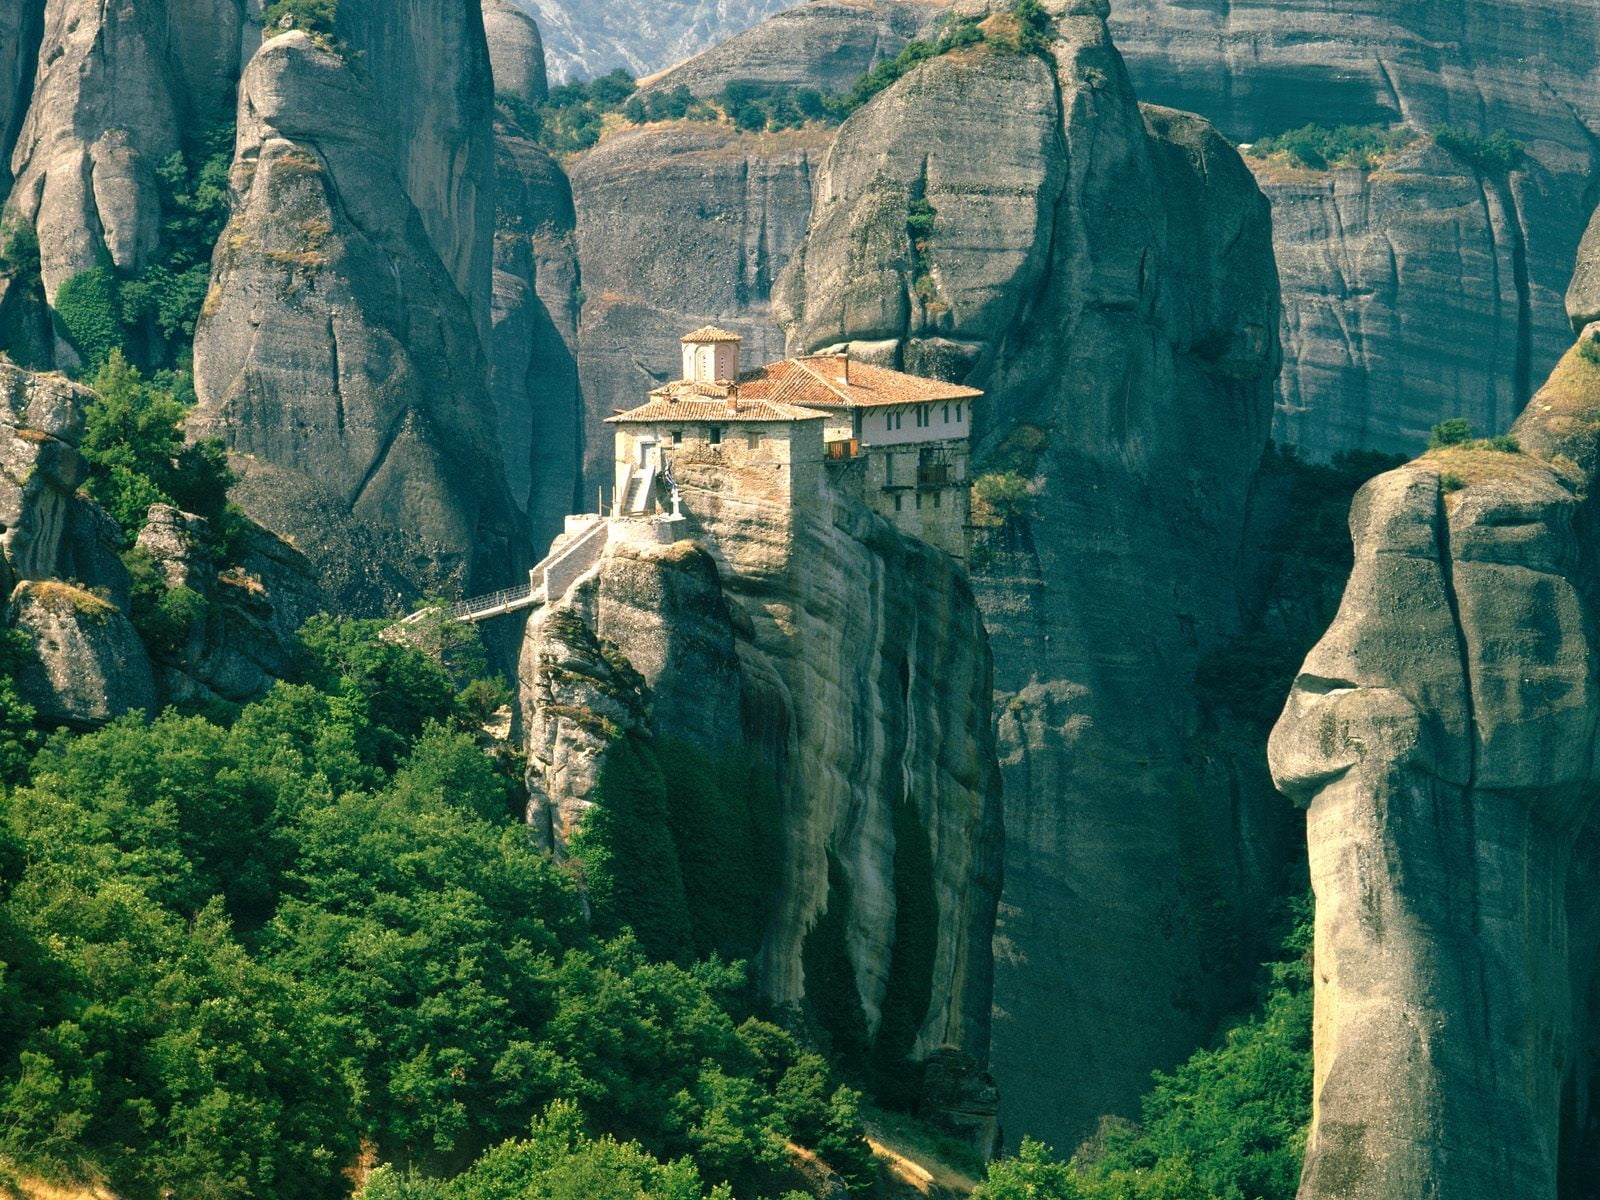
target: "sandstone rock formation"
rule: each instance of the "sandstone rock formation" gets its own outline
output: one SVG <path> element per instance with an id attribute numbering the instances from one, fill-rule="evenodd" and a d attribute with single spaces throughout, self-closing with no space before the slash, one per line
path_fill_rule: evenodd
<path id="1" fill-rule="evenodd" d="M 158 697 L 145 649 L 128 617 L 110 600 L 74 585 L 55 581 L 23 581 L 12 594 L 6 614 L 6 625 L 26 632 L 33 641 L 34 655 L 16 680 L 22 697 L 34 706 L 41 721 L 87 729 L 136 710 L 153 716 Z"/>
<path id="2" fill-rule="evenodd" d="M 1600 372 L 1590 342 L 1568 355 L 1513 428 L 1522 453 L 1473 448 L 1434 452 L 1367 485 L 1351 514 L 1357 564 L 1334 624 L 1307 659 L 1270 745 L 1279 786 L 1308 808 L 1308 840 L 1316 897 L 1316 1109 L 1300 1196 L 1308 1200 L 1355 1197 L 1585 1196 L 1600 1164 L 1600 1115 L 1594 1107 L 1596 990 L 1595 803 L 1597 722 L 1596 565 L 1591 492 L 1600 446 L 1594 415 Z"/>
<path id="3" fill-rule="evenodd" d="M 1249 938 L 1292 835 L 1265 780 L 1199 750 L 1191 683 L 1198 658 L 1239 629 L 1245 516 L 1270 417 L 1278 300 L 1266 203 L 1235 151 L 1205 121 L 1166 109 L 1140 109 L 1095 0 L 1052 3 L 1058 37 L 1045 58 L 979 47 L 927 62 L 850 118 L 818 171 L 810 235 L 780 289 L 793 352 L 848 341 L 854 351 L 982 386 L 980 469 L 1016 471 L 1032 482 L 1029 495 L 977 549 L 977 589 L 995 648 L 1000 747 L 1007 792 L 1006 892 L 997 944 L 995 1060 L 1007 1127 L 1073 1146 L 1105 1112 L 1133 1113 L 1151 1068 L 1178 1060 L 1211 1034 L 1232 970 L 1198 914 L 1219 905 Z"/>
<path id="4" fill-rule="evenodd" d="M 908 41 L 926 34 L 943 9 L 928 0 L 815 0 L 786 10 L 712 47 L 686 63 L 650 79 L 645 86 L 651 92 L 684 85 L 697 97 L 717 96 L 733 83 L 749 85 L 762 90 L 783 88 L 814 89 L 827 94 L 846 93 L 880 61 L 894 58 Z"/>
<path id="5" fill-rule="evenodd" d="M 180 148 L 185 131 L 195 131 L 225 115 L 225 103 L 237 72 L 245 15 L 242 0 L 156 0 L 152 3 L 51 0 L 46 5 L 37 69 L 12 161 L 16 176 L 2 219 L 10 225 L 31 227 L 38 236 L 43 295 L 53 301 L 62 282 L 105 261 L 129 272 L 145 264 L 159 244 L 162 203 L 154 169 Z M 63 341 L 54 350 L 64 365 L 76 365 L 76 355 Z M 0 281 L 0 307 L 6 303 L 8 287 Z M 7 50 L 21 51 L 21 40 Z"/>
<path id="6" fill-rule="evenodd" d="M 562 518 L 580 506 L 577 496 L 584 422 L 576 353 L 581 293 L 571 186 L 560 166 L 509 117 L 497 122 L 497 217 L 493 306 L 492 381 L 498 420 L 498 440 L 511 493 L 527 516 L 534 547 L 545 546 L 560 531 Z"/>
<path id="7" fill-rule="evenodd" d="M 87 475 L 76 448 L 84 432 L 85 409 L 93 394 L 59 376 L 33 374 L 0 361 L 0 596 L 8 595 L 21 581 L 63 579 L 104 590 L 118 603 L 126 605 L 128 590 L 127 574 L 116 554 L 122 535 L 98 508 L 77 494 Z"/>
<path id="8" fill-rule="evenodd" d="M 1303 126 L 1407 122 L 1423 132 L 1447 124 L 1481 136 L 1504 130 L 1527 146 L 1528 159 L 1509 177 L 1436 153 L 1407 154 L 1377 172 L 1341 171 L 1314 177 L 1264 174 L 1263 185 L 1273 200 L 1284 286 L 1285 368 L 1275 435 L 1320 458 L 1353 446 L 1414 453 L 1432 423 L 1461 414 L 1487 432 L 1502 432 L 1566 346 L 1559 297 L 1594 200 L 1590 185 L 1600 110 L 1594 85 L 1600 53 L 1600 7 L 1592 0 L 1531 5 L 1500 0 L 1377 0 L 1352 12 L 1307 0 L 1248 0 L 1219 9 L 1172 0 L 1121 0 L 1112 12 L 1112 29 L 1143 98 L 1203 113 L 1239 142 Z"/>
<path id="9" fill-rule="evenodd" d="M 0 206 L 3 206 L 12 181 L 11 156 L 17 133 L 26 112 L 28 96 L 31 92 L 38 42 L 42 32 L 43 5 L 37 0 L 5 0 L 0 6 Z"/>
<path id="10" fill-rule="evenodd" d="M 757 135 L 735 133 L 724 126 L 675 123 L 641 127 L 606 139 L 571 169 L 577 216 L 577 243 L 586 300 L 578 343 L 582 390 L 587 408 L 585 479 L 609 479 L 610 445 L 597 422 L 679 372 L 678 337 L 710 321 L 744 336 L 744 352 L 751 363 L 781 358 L 784 340 L 769 318 L 774 280 L 804 236 L 812 192 L 811 171 L 832 133 L 821 128 Z"/>
<path id="11" fill-rule="evenodd" d="M 242 479 L 236 497 L 264 526 L 299 542 L 344 612 L 376 612 L 429 592 L 500 586 L 526 557 L 518 513 L 508 493 L 492 433 L 487 366 L 470 305 L 456 284 L 476 272 L 472 214 L 490 207 L 472 196 L 463 176 L 421 152 L 397 160 L 391 142 L 393 95 L 371 83 L 386 42 L 367 43 L 361 70 L 297 30 L 267 41 L 241 81 L 238 147 L 232 182 L 238 201 L 214 263 L 212 287 L 195 341 L 195 375 L 200 404 L 190 425 L 193 436 L 221 435 L 235 453 Z M 422 176 L 436 183 L 432 209 L 414 207 L 403 184 L 422 192 Z M 471 166 L 472 149 L 443 149 L 446 163 Z M 415 108 L 419 121 L 446 100 L 422 95 Z M 445 148 L 451 122 L 423 126 Z M 447 235 L 429 238 L 429 214 L 448 225 Z"/>
<path id="12" fill-rule="evenodd" d="M 1483 433 L 1502 432 L 1522 409 L 1532 391 L 1533 373 L 1556 359 L 1570 337 L 1561 313 L 1557 260 L 1569 253 L 1574 211 L 1582 205 L 1571 183 L 1534 163 L 1510 176 L 1487 174 L 1423 139 L 1374 171 L 1310 172 L 1262 164 L 1257 167 L 1262 186 L 1272 200 L 1280 265 L 1285 283 L 1285 357 L 1275 435 L 1319 459 L 1350 447 L 1410 452 L 1425 444 L 1434 423 L 1462 415 Z"/>
<path id="13" fill-rule="evenodd" d="M 394 176 L 399 180 L 440 260 L 469 306 L 483 345 L 489 342 L 494 213 L 493 79 L 480 6 L 446 0 L 426 0 L 400 5 L 374 0 L 348 0 L 337 7 L 337 30 L 359 57 L 354 72 L 370 89 L 357 141 L 376 137 L 387 140 Z M 339 127 L 337 112 L 322 114 L 329 134 Z"/>
<path id="14" fill-rule="evenodd" d="M 518 5 L 537 18 L 544 32 L 551 75 L 558 82 L 592 78 L 622 67 L 634 76 L 644 76 L 677 63 L 776 12 L 792 7 L 791 0 L 607 0 L 602 5 L 583 0 L 517 0 Z"/>
<path id="15" fill-rule="evenodd" d="M 483 0 L 482 13 L 495 90 L 529 104 L 538 104 L 549 95 L 545 59 L 540 31 L 534 20 L 508 0 Z"/>
<path id="16" fill-rule="evenodd" d="M 275 680 L 292 677 L 297 631 L 312 616 L 327 609 L 327 600 L 316 588 L 309 563 L 291 547 L 261 529 L 246 532 L 238 564 L 222 570 L 212 549 L 213 537 L 206 520 L 164 505 L 153 505 L 136 543 L 168 590 L 185 589 L 195 598 L 186 627 L 174 633 L 171 644 L 150 646 L 162 703 L 192 706 L 218 701 L 244 703 L 262 696 Z"/>
<path id="17" fill-rule="evenodd" d="M 878 1035 L 890 990 L 928 988 L 911 1025 L 915 1058 L 949 1045 L 980 1061 L 986 1057 L 990 1006 L 990 933 L 999 882 L 998 782 L 989 714 L 991 678 L 982 626 L 969 588 L 952 559 L 905 537 L 824 481 L 793 508 L 771 494 L 770 470 L 731 467 L 710 454 L 674 461 L 691 519 L 676 527 L 614 521 L 605 553 L 559 600 L 530 621 L 521 671 L 534 821 L 558 848 L 586 816 L 599 766 L 617 737 L 633 728 L 686 742 L 709 756 L 738 747 L 753 753 L 778 784 L 780 867 L 770 885 L 760 964 L 760 990 L 782 1012 L 819 998 L 805 968 L 807 940 L 827 912 L 841 930 L 848 974 L 837 986 L 855 989 L 870 1040 Z M 910 903 L 893 885 L 897 842 L 916 831 L 932 853 L 932 947 L 922 968 L 897 960 L 897 905 Z M 683 540 L 657 544 L 658 529 Z"/>

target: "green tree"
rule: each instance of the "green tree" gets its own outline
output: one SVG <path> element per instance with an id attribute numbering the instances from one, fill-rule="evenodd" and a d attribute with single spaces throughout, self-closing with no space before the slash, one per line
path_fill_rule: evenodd
<path id="1" fill-rule="evenodd" d="M 692 956 L 693 940 L 681 869 L 669 826 L 666 784 L 654 749 L 642 736 L 629 732 L 608 747 L 594 790 L 593 803 L 571 845 L 572 856 L 582 863 L 586 889 L 598 930 L 612 934 L 630 926 L 646 951 L 656 958 L 687 962 Z"/>
<path id="2" fill-rule="evenodd" d="M 1451 418 L 1432 427 L 1428 449 L 1433 450 L 1464 444 L 1476 437 L 1476 430 L 1466 418 Z"/>

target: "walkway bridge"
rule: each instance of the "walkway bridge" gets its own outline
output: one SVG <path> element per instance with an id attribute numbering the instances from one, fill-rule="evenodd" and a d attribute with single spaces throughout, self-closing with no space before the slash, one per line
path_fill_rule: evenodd
<path id="1" fill-rule="evenodd" d="M 563 595 L 573 582 L 598 562 L 608 542 L 608 520 L 597 517 L 593 523 L 565 541 L 530 571 L 527 583 L 454 603 L 442 610 L 449 619 L 462 622 L 475 623 L 506 614 L 539 606 Z M 402 625 L 414 624 L 441 610 L 435 606 L 414 612 L 401 621 Z"/>

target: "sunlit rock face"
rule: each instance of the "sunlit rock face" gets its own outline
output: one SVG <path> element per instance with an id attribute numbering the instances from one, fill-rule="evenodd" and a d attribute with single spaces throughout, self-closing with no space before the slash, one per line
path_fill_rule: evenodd
<path id="1" fill-rule="evenodd" d="M 1301 1193 L 1305 1200 L 1352 1197 L 1584 1196 L 1600 1162 L 1600 1122 L 1595 1111 L 1596 910 L 1596 584 L 1600 579 L 1591 488 L 1597 455 L 1593 414 L 1600 378 L 1588 341 L 1565 358 L 1513 428 L 1521 452 L 1479 448 L 1434 452 L 1367 485 L 1351 513 L 1357 562 L 1336 621 L 1305 662 L 1270 746 L 1272 769 L 1283 791 L 1305 806 L 1316 917 L 1315 1113 Z"/>
<path id="2" fill-rule="evenodd" d="M 999 743 L 1006 793 L 1006 890 L 996 944 L 995 1064 L 1006 1127 L 1074 1146 L 1106 1112 L 1135 1116 L 1152 1068 L 1178 1062 L 1209 1036 L 1224 1006 L 1232 952 L 1214 943 L 1198 914 L 1210 904 L 1230 913 L 1248 945 L 1294 833 L 1262 770 L 1198 747 L 1192 676 L 1200 657 L 1238 631 L 1243 607 L 1241 559 L 1251 490 L 1270 422 L 1272 381 L 1278 365 L 1278 296 L 1266 202 L 1238 155 L 1204 120 L 1168 109 L 1142 108 L 1104 25 L 1105 5 L 1054 4 L 1056 41 L 1043 57 L 976 47 L 927 62 L 851 116 L 816 169 L 810 232 L 779 283 L 777 310 L 794 352 L 845 343 L 858 356 L 983 387 L 977 470 L 1019 472 L 1031 494 L 975 555 L 975 585 L 995 649 Z"/>
<path id="3" fill-rule="evenodd" d="M 189 425 L 192 436 L 221 435 L 233 451 L 241 479 L 235 498 L 264 526 L 297 541 L 345 612 L 383 612 L 423 595 L 501 587 L 531 555 L 492 430 L 493 408 L 474 295 L 460 288 L 477 277 L 473 211 L 493 206 L 449 171 L 449 186 L 423 168 L 434 160 L 420 149 L 407 157 L 396 153 L 389 95 L 375 66 L 362 69 L 298 31 L 270 38 L 255 56 L 240 85 L 238 141 L 231 185 L 238 199 L 213 264 L 212 284 L 195 341 L 195 381 L 200 403 Z M 449 227 L 448 237 L 430 233 L 430 218 Z M 481 295 L 484 319 L 489 316 L 488 274 Z M 428 205 L 412 203 L 405 180 Z"/>

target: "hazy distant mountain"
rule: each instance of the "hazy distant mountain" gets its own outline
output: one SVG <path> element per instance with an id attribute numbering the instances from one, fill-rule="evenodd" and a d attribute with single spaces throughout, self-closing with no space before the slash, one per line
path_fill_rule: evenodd
<path id="1" fill-rule="evenodd" d="M 551 82 L 590 77 L 621 67 L 636 75 L 646 75 L 677 63 L 783 9 L 793 7 L 797 0 L 514 0 L 521 7 L 536 17 L 542 28 Z"/>

